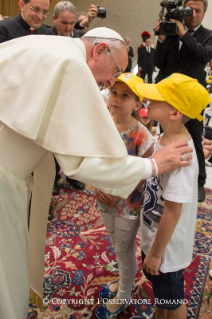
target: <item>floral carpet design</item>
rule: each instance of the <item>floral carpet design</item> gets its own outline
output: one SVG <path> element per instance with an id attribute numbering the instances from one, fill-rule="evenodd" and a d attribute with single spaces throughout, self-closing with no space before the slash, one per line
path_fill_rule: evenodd
<path id="1" fill-rule="evenodd" d="M 63 181 L 59 196 L 52 197 L 52 210 L 54 214 L 54 219 L 48 223 L 46 240 L 45 263 L 44 294 L 44 308 L 41 312 L 33 304 L 29 305 L 28 319 L 80 319 L 84 318 L 95 319 L 95 310 L 102 301 L 99 297 L 100 290 L 107 284 L 118 280 L 118 266 L 115 253 L 112 244 L 98 213 L 95 209 L 95 194 L 91 188 L 83 191 L 77 191 L 69 188 Z M 188 319 L 212 319 L 212 282 L 207 274 L 210 262 L 212 266 L 210 259 L 212 247 L 211 239 L 212 225 L 212 190 L 208 189 L 206 201 L 199 207 L 196 228 L 196 236 L 193 262 L 185 271 L 185 299 L 188 305 Z M 135 314 L 148 319 L 154 310 L 154 302 L 151 284 L 142 273 L 142 269 L 139 242 L 139 236 L 137 236 L 135 246 L 138 263 L 138 269 L 135 284 L 135 288 L 132 294 L 133 304 L 122 313 L 117 316 L 118 319 L 128 319 Z"/>

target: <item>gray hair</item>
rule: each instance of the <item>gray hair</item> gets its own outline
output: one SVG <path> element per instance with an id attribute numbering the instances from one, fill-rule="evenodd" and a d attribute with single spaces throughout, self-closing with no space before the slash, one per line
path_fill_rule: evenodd
<path id="1" fill-rule="evenodd" d="M 74 5 L 69 1 L 61 1 L 57 3 L 54 8 L 54 14 L 56 18 L 58 18 L 61 11 L 65 11 L 66 10 L 75 14 L 76 14 L 76 9 Z"/>
<path id="2" fill-rule="evenodd" d="M 84 12 L 77 12 L 77 22 L 79 20 L 79 16 L 82 15 L 88 17 L 88 13 Z"/>
<path id="3" fill-rule="evenodd" d="M 204 10 L 206 13 L 208 6 L 208 0 L 192 0 L 195 1 L 202 1 L 204 5 Z M 184 0 L 183 3 L 183 7 L 185 7 L 186 3 L 191 0 Z"/>
<path id="4" fill-rule="evenodd" d="M 96 37 L 92 37 L 82 36 L 81 39 L 82 40 L 88 44 L 90 45 L 94 45 L 98 44 L 102 42 L 106 43 L 108 47 L 109 47 L 111 52 L 113 52 L 124 47 L 123 46 L 127 47 L 123 41 L 116 39 L 100 38 Z"/>
<path id="5" fill-rule="evenodd" d="M 125 40 L 129 40 L 130 42 L 130 38 L 129 37 L 125 37 Z"/>

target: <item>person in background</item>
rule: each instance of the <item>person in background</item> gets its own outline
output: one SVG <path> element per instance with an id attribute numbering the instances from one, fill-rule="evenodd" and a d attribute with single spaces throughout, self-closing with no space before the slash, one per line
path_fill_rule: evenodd
<path id="1" fill-rule="evenodd" d="M 20 0 L 19 5 L 21 13 L 17 16 L 10 19 L 6 19 L 0 23 L 0 43 L 20 37 L 28 35 L 36 35 L 40 34 L 47 35 L 51 34 L 50 29 L 42 25 L 45 20 L 49 14 L 50 0 Z"/>
<path id="2" fill-rule="evenodd" d="M 142 31 L 141 37 L 143 41 L 141 45 L 138 47 L 137 52 L 137 64 L 138 64 L 140 53 L 141 48 L 146 47 L 146 40 L 150 38 L 151 38 L 151 36 L 149 32 L 145 31 L 143 33 Z M 136 74 L 140 77 L 141 75 L 139 70 L 138 69 L 138 74 Z"/>
<path id="3" fill-rule="evenodd" d="M 141 181 L 130 195 L 125 200 L 117 196 L 112 196 L 96 190 L 97 201 L 96 204 L 96 209 L 101 213 L 101 217 L 104 223 L 113 244 L 118 262 L 119 268 L 119 281 L 114 284 L 108 285 L 99 293 L 102 299 L 113 299 L 113 304 L 109 304 L 99 307 L 96 311 L 97 318 L 106 319 L 117 315 L 130 305 L 120 301 L 130 299 L 132 287 L 133 286 L 137 270 L 137 259 L 135 253 L 135 240 L 139 226 L 139 215 L 141 203 L 142 187 L 143 181 Z M 128 154 L 141 157 L 148 157 L 152 155 L 154 140 L 151 134 L 137 119 L 137 113 L 141 106 L 143 97 L 137 93 L 136 86 L 139 83 L 143 83 L 142 79 L 130 73 L 124 73 L 118 77 L 114 85 L 111 89 L 111 94 L 109 100 L 109 107 L 113 120 L 122 139 L 127 149 Z"/>
<path id="4" fill-rule="evenodd" d="M 84 17 L 76 23 L 77 17 L 77 12 L 75 6 L 69 1 L 59 1 L 54 8 L 54 12 L 53 16 L 54 26 L 51 30 L 52 31 L 54 35 L 66 36 L 76 38 L 78 38 L 84 35 L 84 25 L 88 25 L 94 18 L 97 14 L 97 10 L 96 6 L 92 5 L 90 7 L 87 16 Z"/>
<path id="5" fill-rule="evenodd" d="M 79 22 L 83 20 L 84 19 L 88 18 L 88 13 L 87 13 L 83 11 L 79 12 L 77 12 L 77 22 Z M 88 22 L 88 26 L 84 27 L 82 30 L 86 33 L 88 31 L 89 27 L 89 23 Z M 89 21 L 92 22 L 92 21 L 93 20 Z"/>
<path id="6" fill-rule="evenodd" d="M 53 17 L 54 27 L 52 28 L 51 29 L 54 35 L 57 35 L 71 37 L 75 38 L 76 37 L 81 37 L 84 33 L 83 31 L 75 29 L 76 17 L 76 9 L 74 5 L 69 1 L 59 1 L 54 8 L 53 13 L 54 11 Z"/>
<path id="7" fill-rule="evenodd" d="M 75 28 L 80 29 L 84 32 L 86 33 L 88 30 L 90 25 L 94 19 L 95 18 L 97 17 L 98 13 L 98 6 L 91 4 L 89 8 L 88 13 L 84 12 L 77 12 L 77 21 L 75 27 Z"/>
<path id="8" fill-rule="evenodd" d="M 4 20 L 2 15 L 0 13 L 0 21 Z"/>
<path id="9" fill-rule="evenodd" d="M 139 111 L 139 119 L 142 124 L 150 131 L 151 134 L 152 132 L 152 120 L 148 117 L 147 112 L 148 111 L 147 108 L 141 108 Z"/>
<path id="10" fill-rule="evenodd" d="M 153 71 L 155 67 L 154 63 L 154 59 L 155 49 L 151 47 L 151 39 L 149 38 L 147 38 L 145 42 L 146 44 L 146 46 L 141 47 L 139 51 L 138 62 L 138 70 L 142 79 L 145 80 L 146 74 L 148 77 L 148 83 L 152 83 L 152 79 Z"/>
<path id="11" fill-rule="evenodd" d="M 128 65 L 125 71 L 126 72 L 131 72 L 132 66 L 132 58 L 134 57 L 133 48 L 128 44 L 130 44 L 130 40 L 129 38 L 125 38 L 126 47 L 128 51 Z"/>

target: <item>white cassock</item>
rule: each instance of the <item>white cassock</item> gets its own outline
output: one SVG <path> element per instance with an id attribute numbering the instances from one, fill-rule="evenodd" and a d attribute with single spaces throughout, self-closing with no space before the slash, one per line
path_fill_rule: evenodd
<path id="1" fill-rule="evenodd" d="M 91 72 L 86 62 L 86 52 L 83 42 L 79 39 L 52 36 L 37 35 L 19 38 L 0 45 L 0 297 L 0 319 L 23 319 L 27 318 L 29 291 L 29 258 L 27 216 L 27 193 L 30 182 L 30 175 L 34 170 L 35 182 L 32 198 L 30 226 L 30 268 L 31 300 L 42 301 L 45 242 L 47 219 L 54 177 L 54 170 L 53 153 L 65 174 L 88 184 L 96 187 L 105 192 L 125 198 L 129 195 L 141 179 L 149 178 L 151 174 L 151 165 L 149 160 L 128 156 L 123 142 L 111 118 Z"/>

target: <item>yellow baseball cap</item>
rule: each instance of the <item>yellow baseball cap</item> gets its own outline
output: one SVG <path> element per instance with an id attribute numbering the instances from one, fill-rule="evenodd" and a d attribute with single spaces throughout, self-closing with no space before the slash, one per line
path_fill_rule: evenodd
<path id="1" fill-rule="evenodd" d="M 156 84 L 136 84 L 136 90 L 142 95 L 146 98 L 159 101 L 165 101 L 168 103 L 180 112 L 185 115 L 192 119 L 196 118 L 200 121 L 204 120 L 201 113 L 204 108 L 211 102 L 211 98 L 208 92 L 197 80 L 184 75 L 182 74 L 174 73 L 169 77 Z"/>
<path id="2" fill-rule="evenodd" d="M 212 83 L 212 75 L 205 81 L 208 83 Z"/>
<path id="3" fill-rule="evenodd" d="M 144 96 L 140 94 L 136 88 L 136 84 L 139 83 L 139 84 L 143 84 L 143 79 L 131 73 L 122 73 L 116 80 L 116 82 L 122 82 L 126 84 L 134 93 L 136 95 L 140 98 L 140 101 L 142 101 L 143 97 Z"/>

